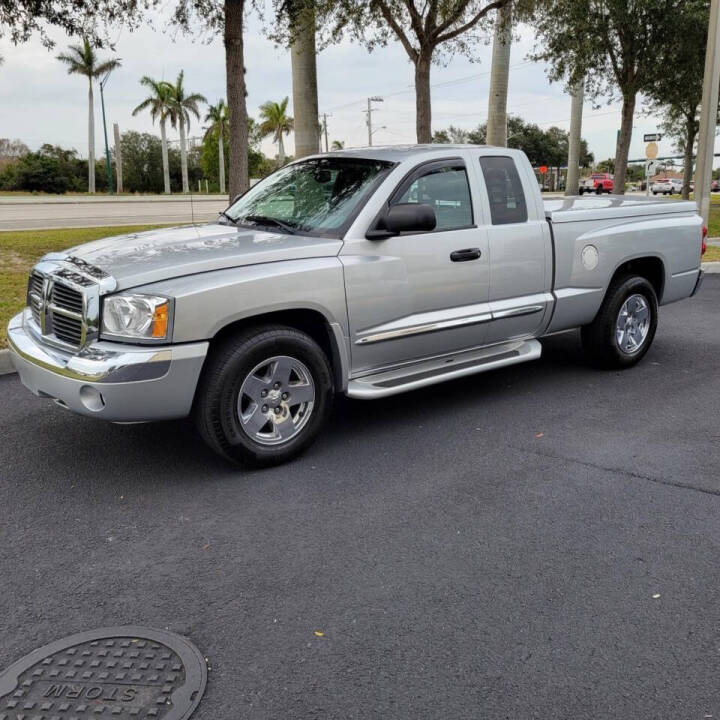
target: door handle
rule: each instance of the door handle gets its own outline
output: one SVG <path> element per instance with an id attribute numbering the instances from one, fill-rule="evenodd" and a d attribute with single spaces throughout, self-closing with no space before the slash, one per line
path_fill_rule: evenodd
<path id="1" fill-rule="evenodd" d="M 455 251 L 450 254 L 451 261 L 456 262 L 464 262 L 479 259 L 481 256 L 481 252 L 479 248 L 469 248 Z"/>

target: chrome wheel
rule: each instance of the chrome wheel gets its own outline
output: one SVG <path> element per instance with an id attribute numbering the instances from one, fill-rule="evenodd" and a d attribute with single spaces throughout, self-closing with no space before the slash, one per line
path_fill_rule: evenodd
<path id="1" fill-rule="evenodd" d="M 616 339 L 619 350 L 628 355 L 632 355 L 638 352 L 643 345 L 648 335 L 650 327 L 650 310 L 646 298 L 640 294 L 633 294 L 626 299 L 621 308 L 616 321 Z"/>
<path id="2" fill-rule="evenodd" d="M 315 386 L 310 372 L 306 365 L 297 359 L 289 356 L 274 356 L 257 365 L 245 378 L 240 389 L 237 402 L 237 414 L 243 431 L 253 440 L 264 445 L 275 445 L 286 442 L 299 434 L 308 421 L 313 409 L 315 398 Z"/>

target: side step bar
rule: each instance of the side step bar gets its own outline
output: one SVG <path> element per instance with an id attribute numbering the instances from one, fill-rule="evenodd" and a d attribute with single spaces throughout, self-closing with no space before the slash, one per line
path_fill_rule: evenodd
<path id="1" fill-rule="evenodd" d="M 346 392 L 347 396 L 357 399 L 375 399 L 389 396 L 477 373 L 537 359 L 541 356 L 542 346 L 536 339 L 508 342 L 478 350 L 468 351 L 413 364 L 408 366 L 350 380 Z"/>

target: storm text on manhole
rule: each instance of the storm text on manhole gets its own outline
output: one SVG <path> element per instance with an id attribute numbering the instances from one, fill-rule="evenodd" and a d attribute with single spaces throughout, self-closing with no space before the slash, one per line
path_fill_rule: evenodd
<path id="1" fill-rule="evenodd" d="M 197 648 L 184 638 L 169 632 L 137 627 L 115 627 L 81 633 L 52 643 L 30 653 L 0 674 L 0 720 L 84 720 L 107 717 L 116 720 L 151 718 L 155 720 L 186 720 L 198 705 L 206 685 L 207 671 L 205 660 Z"/>

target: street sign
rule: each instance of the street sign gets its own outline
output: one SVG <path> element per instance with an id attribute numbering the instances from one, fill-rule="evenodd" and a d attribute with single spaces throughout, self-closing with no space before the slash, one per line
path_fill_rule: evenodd
<path id="1" fill-rule="evenodd" d="M 547 173 L 548 169 L 548 167 L 544 165 L 543 165 L 539 167 L 539 170 L 540 174 L 544 175 Z"/>
<path id="2" fill-rule="evenodd" d="M 662 139 L 662 135 L 657 133 L 652 133 L 654 134 L 645 134 L 644 137 L 644 142 L 648 143 L 651 142 L 658 142 Z"/>
<path id="3" fill-rule="evenodd" d="M 656 174 L 658 166 L 658 162 L 654 160 L 647 160 L 645 166 L 645 173 L 647 178 L 651 177 Z"/>
<path id="4" fill-rule="evenodd" d="M 658 154 L 658 146 L 656 142 L 652 141 L 646 145 L 645 154 L 648 159 L 655 159 Z"/>

